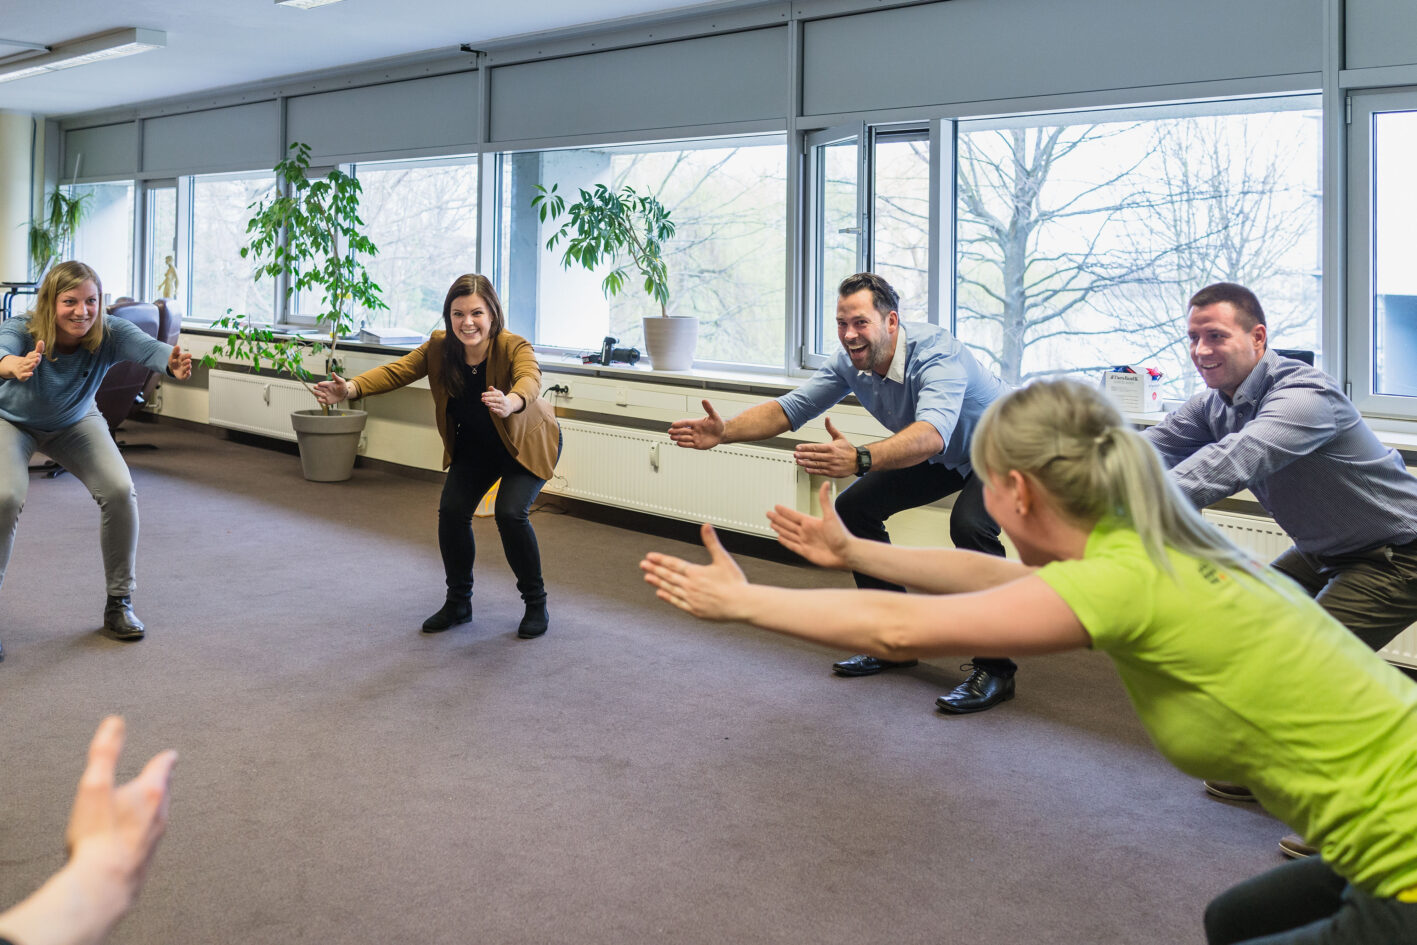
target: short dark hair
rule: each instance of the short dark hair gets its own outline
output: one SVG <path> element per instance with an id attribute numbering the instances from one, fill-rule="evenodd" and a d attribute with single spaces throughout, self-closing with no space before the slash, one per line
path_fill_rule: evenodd
<path id="1" fill-rule="evenodd" d="M 1224 302 L 1232 305 L 1237 311 L 1243 328 L 1247 331 L 1258 325 L 1266 325 L 1265 314 L 1256 295 L 1245 287 L 1234 283 L 1222 282 L 1207 286 L 1191 297 L 1188 308 L 1198 308 Z"/>
<path id="2" fill-rule="evenodd" d="M 899 308 L 898 294 L 885 279 L 875 273 L 863 272 L 849 276 L 840 283 L 838 293 L 841 299 L 863 290 L 870 290 L 874 306 L 882 317 Z"/>

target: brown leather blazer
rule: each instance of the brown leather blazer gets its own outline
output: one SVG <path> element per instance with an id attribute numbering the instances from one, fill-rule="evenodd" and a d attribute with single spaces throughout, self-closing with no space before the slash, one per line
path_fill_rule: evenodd
<path id="1" fill-rule="evenodd" d="M 487 384 L 509 394 L 516 393 L 526 402 L 523 409 L 504 418 L 491 414 L 492 422 L 508 452 L 530 472 L 541 479 L 551 479 L 559 450 L 559 429 L 552 406 L 540 397 L 541 373 L 532 345 L 522 337 L 503 330 L 493 339 L 485 364 Z M 399 360 L 363 373 L 354 378 L 361 398 L 394 390 L 426 376 L 433 395 L 437 427 L 444 444 L 443 469 L 452 464 L 453 434 L 447 424 L 447 405 L 450 397 L 446 382 L 443 352 L 445 333 L 442 329 L 433 332 L 428 341 Z"/>

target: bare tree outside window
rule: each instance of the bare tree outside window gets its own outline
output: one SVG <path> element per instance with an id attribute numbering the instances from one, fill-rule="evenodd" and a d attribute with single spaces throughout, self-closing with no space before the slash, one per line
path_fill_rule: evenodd
<path id="1" fill-rule="evenodd" d="M 1186 298 L 1203 284 L 1237 280 L 1256 290 L 1271 314 L 1272 333 L 1281 347 L 1317 346 L 1318 126 L 1313 112 L 1284 112 L 969 131 L 959 134 L 958 335 L 1011 384 L 1058 373 L 1092 373 L 1114 363 L 1156 364 L 1166 374 L 1170 396 L 1184 396 L 1195 384 L 1184 344 Z"/>

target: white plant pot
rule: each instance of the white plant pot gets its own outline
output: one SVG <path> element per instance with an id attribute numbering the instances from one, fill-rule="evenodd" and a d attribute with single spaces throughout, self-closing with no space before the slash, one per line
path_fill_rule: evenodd
<path id="1" fill-rule="evenodd" d="M 646 346 L 654 371 L 688 371 L 692 369 L 698 330 L 697 318 L 690 316 L 657 316 L 643 318 L 643 329 Z"/>
<path id="2" fill-rule="evenodd" d="M 327 414 L 318 409 L 292 411 L 291 419 L 298 443 L 303 474 L 307 480 L 319 482 L 345 481 L 351 478 L 360 438 L 368 416 L 364 410 L 333 409 Z"/>

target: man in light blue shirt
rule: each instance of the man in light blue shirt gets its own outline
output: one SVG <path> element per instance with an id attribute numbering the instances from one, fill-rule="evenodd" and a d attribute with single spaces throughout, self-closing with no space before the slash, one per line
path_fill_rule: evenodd
<path id="1" fill-rule="evenodd" d="M 1006 389 L 1000 379 L 980 366 L 966 347 L 944 329 L 925 324 L 904 325 L 899 319 L 897 294 L 885 280 L 871 272 L 849 276 L 839 287 L 837 327 L 842 349 L 797 391 L 750 408 L 725 422 L 705 399 L 706 417 L 676 421 L 668 433 L 681 448 L 709 449 L 718 444 L 766 439 L 800 427 L 851 394 L 893 436 L 861 447 L 849 442 L 827 418 L 828 443 L 804 443 L 795 448 L 795 461 L 809 473 L 837 478 L 853 475 L 861 477 L 837 497 L 835 508 L 849 532 L 860 537 L 889 543 L 885 522 L 893 514 L 955 494 L 950 523 L 951 538 L 956 547 L 1002 555 L 999 528 L 984 508 L 981 482 L 972 472 L 968 458 L 972 433 L 983 411 Z M 1009 659 L 975 658 L 969 679 L 936 702 L 941 710 L 954 713 L 981 711 L 1013 697 L 1016 665 Z M 833 665 L 838 675 L 861 676 L 916 662 L 893 663 L 861 654 Z M 904 591 L 902 586 L 856 573 L 857 587 Z"/>
<path id="2" fill-rule="evenodd" d="M 1191 298 L 1188 331 L 1192 360 L 1209 389 L 1195 396 L 1144 433 L 1171 469 L 1176 482 L 1199 508 L 1247 488 L 1295 543 L 1270 565 L 1296 581 L 1326 610 L 1376 651 L 1417 620 L 1417 483 L 1397 451 L 1383 445 L 1333 379 L 1317 368 L 1279 355 L 1268 347 L 1265 314 L 1253 292 L 1230 282 L 1206 287 Z M 1253 800 L 1247 787 L 1206 781 L 1207 791 L 1230 800 Z M 1292 835 L 1280 843 L 1289 856 L 1307 856 L 1313 849 Z"/>

